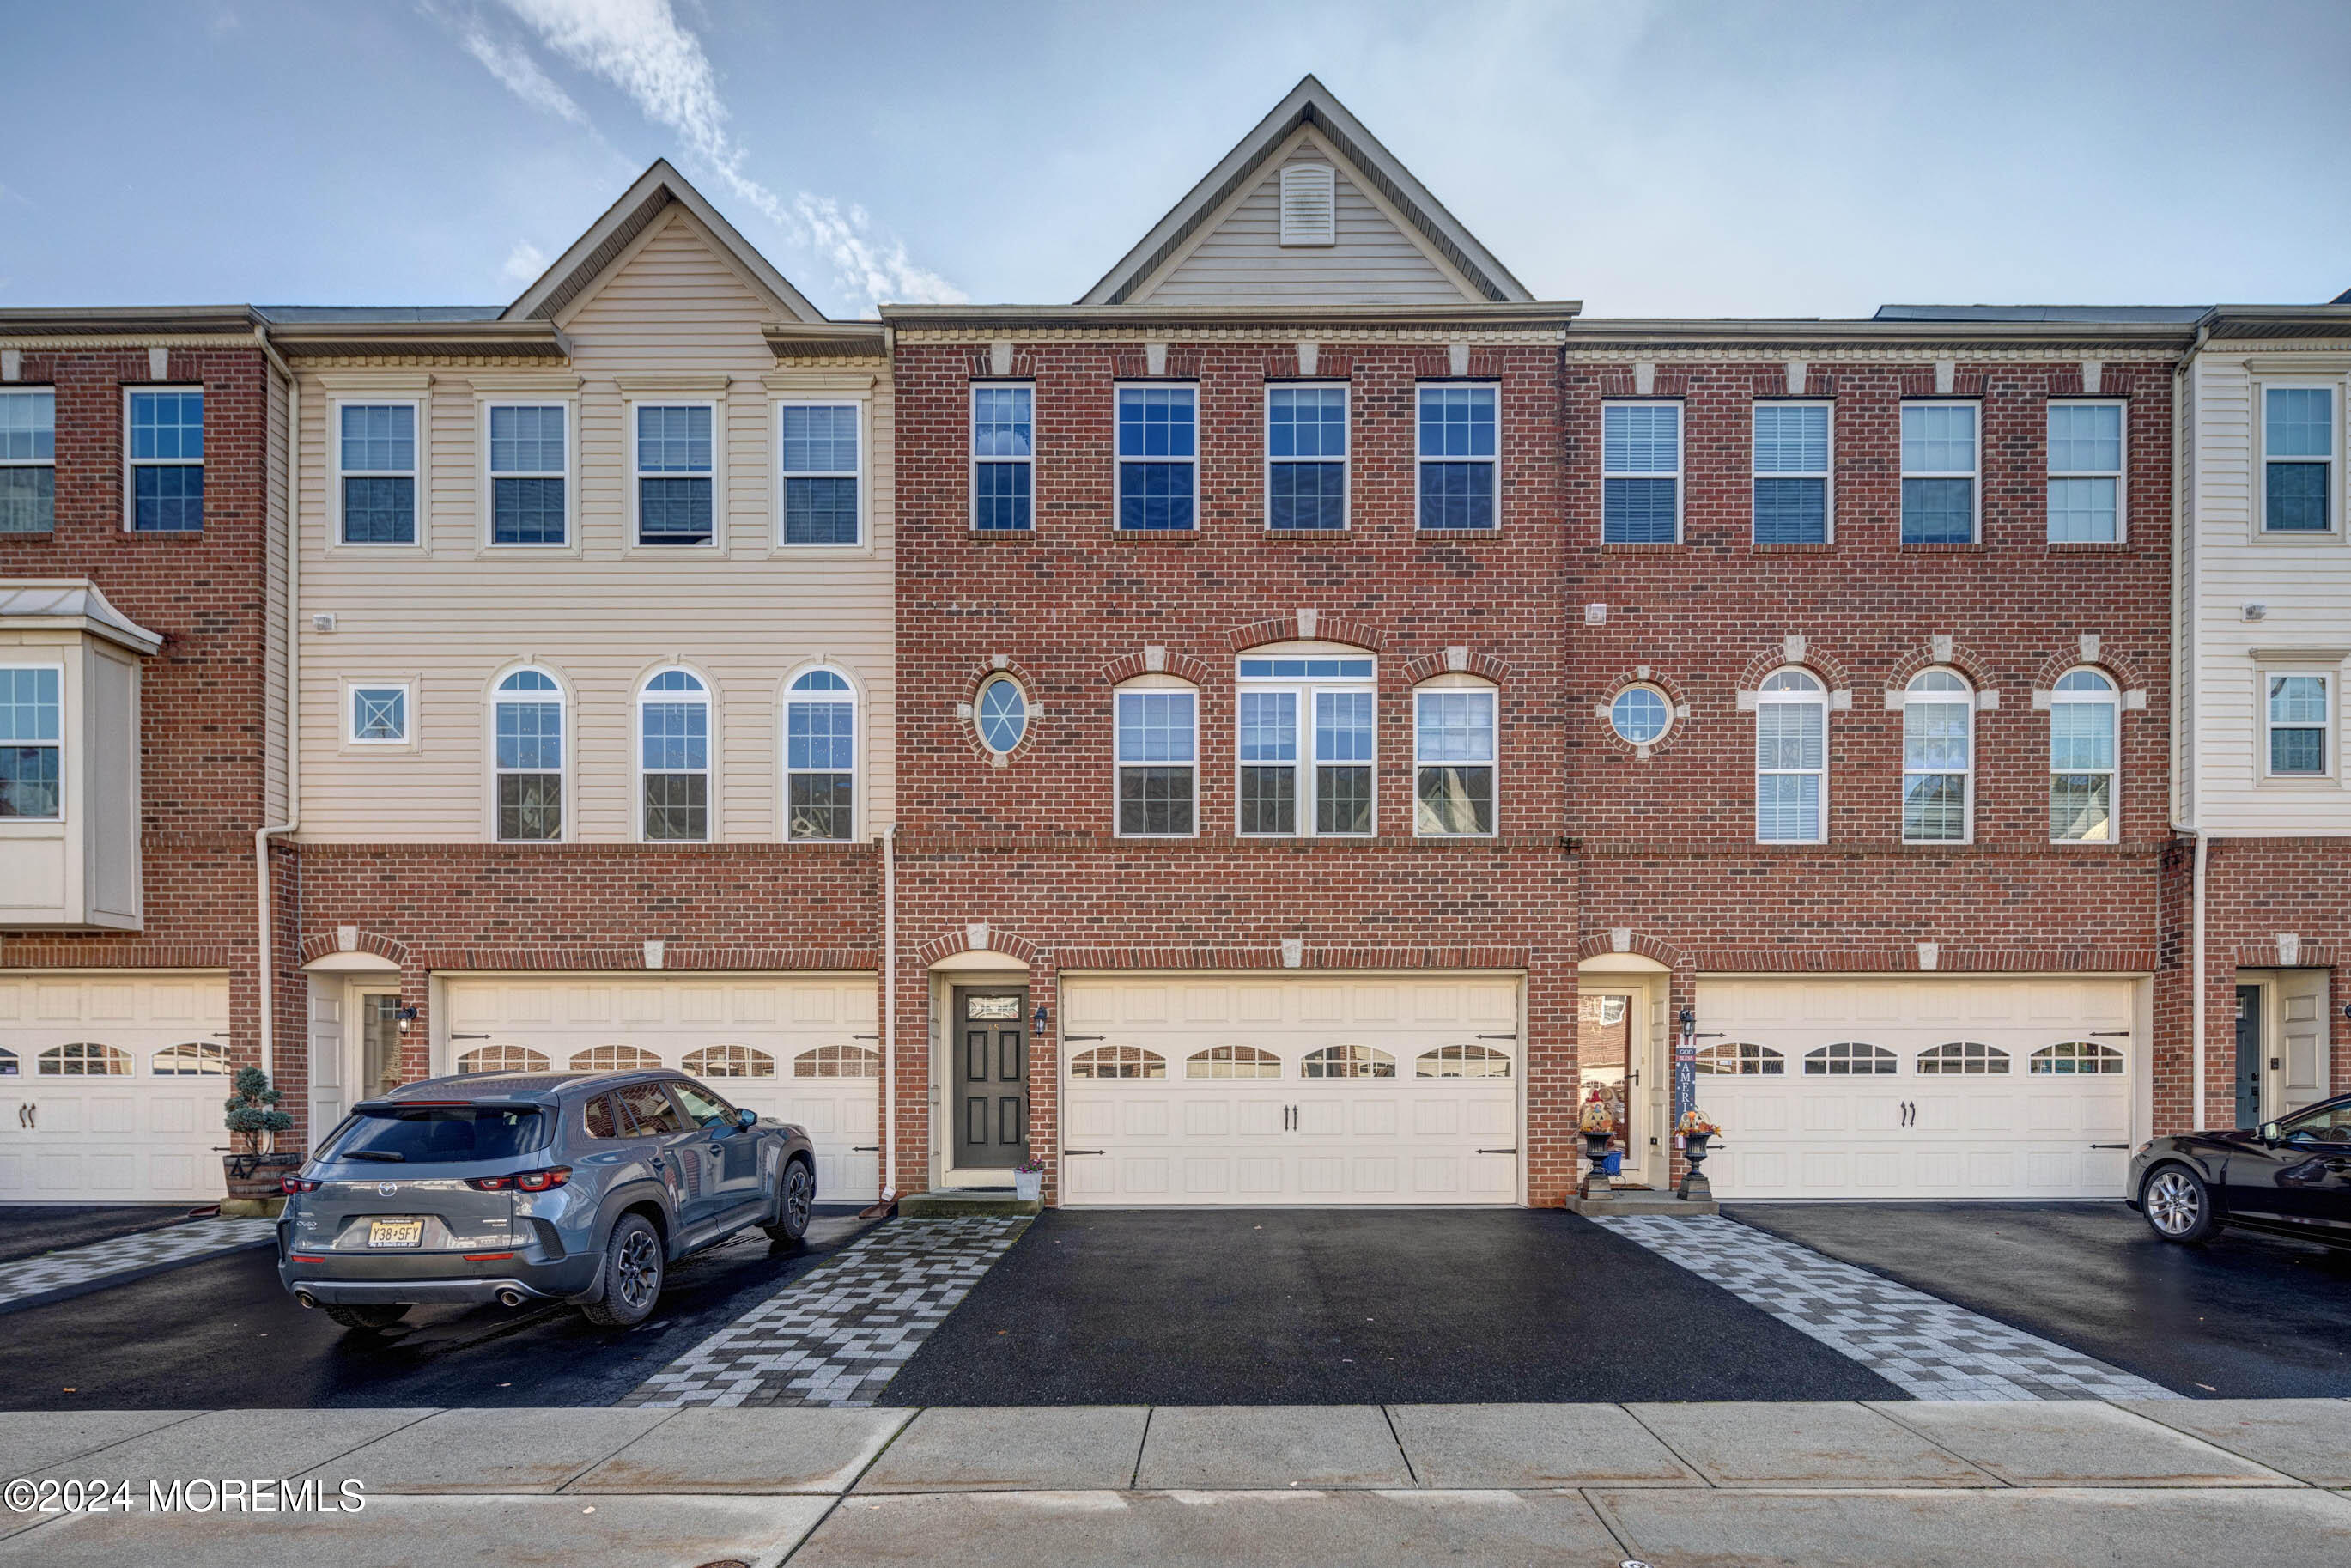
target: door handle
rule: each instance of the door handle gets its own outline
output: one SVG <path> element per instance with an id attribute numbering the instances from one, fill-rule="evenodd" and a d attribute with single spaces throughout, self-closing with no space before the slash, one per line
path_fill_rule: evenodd
<path id="1" fill-rule="evenodd" d="M 1090 1149 L 1065 1149 L 1061 1152 L 1065 1157 L 1092 1155 L 1098 1156 L 1104 1155 L 1107 1151 Z"/>
<path id="2" fill-rule="evenodd" d="M 2087 1146 L 2093 1150 L 2112 1149 L 2127 1149 L 2131 1146 L 2126 1143 L 2093 1143 Z"/>
<path id="3" fill-rule="evenodd" d="M 1514 1155 L 1519 1152 L 1517 1148 L 1480 1148 L 1475 1151 L 1480 1155 Z"/>
<path id="4" fill-rule="evenodd" d="M 881 1145 L 858 1145 L 852 1147 L 852 1152 L 879 1152 Z"/>

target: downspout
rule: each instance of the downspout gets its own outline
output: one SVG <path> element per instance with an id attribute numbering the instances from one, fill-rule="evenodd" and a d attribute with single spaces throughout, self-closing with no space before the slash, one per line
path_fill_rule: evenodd
<path id="1" fill-rule="evenodd" d="M 883 997 L 883 1067 L 884 1173 L 880 1202 L 885 1205 L 894 1200 L 897 1192 L 896 1164 L 898 1132 L 896 1121 L 895 1006 L 894 988 L 896 945 L 895 843 L 896 823 L 887 828 L 883 838 L 884 921 L 882 973 Z"/>
<path id="2" fill-rule="evenodd" d="M 287 397 L 284 482 L 285 622 L 285 674 L 286 821 L 256 828 L 255 834 L 257 903 L 260 1010 L 259 1044 L 260 1067 L 274 1077 L 274 998 L 275 963 L 269 840 L 295 831 L 299 822 L 298 566 L 298 459 L 300 434 L 298 382 L 287 363 L 270 341 L 265 326 L 256 324 L 253 333 L 262 352 L 287 384 Z"/>

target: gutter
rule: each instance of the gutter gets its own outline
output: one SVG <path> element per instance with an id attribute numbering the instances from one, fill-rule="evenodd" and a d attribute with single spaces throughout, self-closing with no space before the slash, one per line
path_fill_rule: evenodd
<path id="1" fill-rule="evenodd" d="M 299 760 L 298 520 L 299 382 L 270 340 L 266 327 L 256 323 L 253 328 L 255 340 L 276 371 L 285 378 L 287 392 L 287 444 L 284 476 L 286 778 L 287 821 L 255 830 L 260 1016 L 259 1051 L 261 1069 L 274 1077 L 274 1000 L 276 967 L 269 840 L 296 831 L 299 823 Z"/>

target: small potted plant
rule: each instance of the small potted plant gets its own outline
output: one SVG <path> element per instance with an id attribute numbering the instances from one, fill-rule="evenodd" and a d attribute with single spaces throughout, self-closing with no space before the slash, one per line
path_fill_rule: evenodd
<path id="1" fill-rule="evenodd" d="M 1709 1140 L 1720 1134 L 1719 1126 L 1693 1106 L 1684 1113 L 1677 1122 L 1676 1130 L 1682 1139 L 1687 1170 L 1677 1189 L 1678 1197 L 1704 1198 L 1710 1197 L 1710 1184 L 1703 1173 L 1702 1166 L 1709 1153 Z"/>
<path id="2" fill-rule="evenodd" d="M 239 1068 L 233 1081 L 233 1092 L 225 1102 L 224 1124 L 235 1146 L 223 1158 L 229 1202 L 222 1211 L 265 1214 L 282 1203 L 281 1178 L 300 1165 L 300 1155 L 274 1153 L 274 1135 L 292 1128 L 292 1117 L 278 1107 L 281 1096 L 260 1069 Z"/>
<path id="3" fill-rule="evenodd" d="M 1032 1154 L 1020 1161 L 1014 1168 L 1016 1199 L 1022 1201 L 1040 1200 L 1041 1194 L 1041 1183 L 1045 1166 L 1040 1156 Z"/>

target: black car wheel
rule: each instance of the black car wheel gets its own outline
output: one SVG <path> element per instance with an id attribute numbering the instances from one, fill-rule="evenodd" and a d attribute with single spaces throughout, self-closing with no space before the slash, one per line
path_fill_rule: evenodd
<path id="1" fill-rule="evenodd" d="M 2141 1210 L 2157 1235 L 2168 1241 L 2185 1244 L 2199 1243 L 2208 1239 L 2220 1228 L 2208 1186 L 2195 1172 L 2183 1165 L 2170 1164 L 2160 1166 L 2147 1177 L 2141 1195 Z"/>
<path id="2" fill-rule="evenodd" d="M 793 1246 L 803 1240 L 812 1215 L 815 1189 L 813 1176 L 806 1161 L 789 1158 L 784 1168 L 781 1191 L 778 1199 L 778 1221 L 764 1228 L 772 1241 Z"/>
<path id="3" fill-rule="evenodd" d="M 581 1311 L 590 1322 L 604 1327 L 632 1327 L 650 1317 L 663 1288 L 665 1263 L 661 1239 L 650 1223 L 639 1214 L 623 1215 L 611 1232 L 605 1248 L 602 1299 L 581 1305 Z"/>
<path id="4" fill-rule="evenodd" d="M 383 1304 L 327 1305 L 323 1309 L 329 1319 L 347 1329 L 359 1330 L 380 1330 L 399 1322 L 409 1312 L 412 1306 L 402 1303 Z"/>

